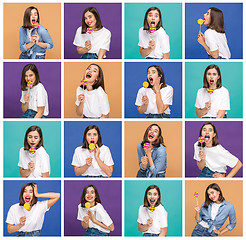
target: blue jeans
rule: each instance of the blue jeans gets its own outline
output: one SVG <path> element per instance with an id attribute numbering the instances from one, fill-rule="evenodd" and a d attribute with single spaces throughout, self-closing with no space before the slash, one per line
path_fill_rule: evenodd
<path id="1" fill-rule="evenodd" d="M 106 177 L 101 175 L 97 176 L 91 176 L 87 175 L 83 177 L 88 178 L 108 178 Z"/>
<path id="2" fill-rule="evenodd" d="M 81 59 L 98 59 L 98 57 L 96 53 L 87 53 L 83 54 L 80 58 Z"/>
<path id="3" fill-rule="evenodd" d="M 146 237 L 158 237 L 159 235 L 160 234 L 148 233 L 144 233 L 143 236 Z"/>
<path id="4" fill-rule="evenodd" d="M 18 231 L 17 237 L 36 237 L 41 236 L 41 234 L 40 230 L 34 230 L 36 231 L 28 232 L 21 232 L 23 231 L 19 232 Z"/>
<path id="5" fill-rule="evenodd" d="M 152 59 L 161 60 L 161 58 L 155 58 L 147 57 L 144 59 Z"/>
<path id="6" fill-rule="evenodd" d="M 209 233 L 207 228 L 205 228 L 199 224 L 197 224 L 194 229 L 191 235 L 193 237 L 197 236 L 198 237 L 214 237 L 219 236 L 213 231 L 210 233 Z"/>
<path id="7" fill-rule="evenodd" d="M 99 230 L 95 228 L 88 228 L 83 236 L 109 236 L 109 233 L 106 233 Z"/>
<path id="8" fill-rule="evenodd" d="M 216 119 L 216 117 L 203 117 L 201 118 L 207 119 L 211 118 Z M 227 118 L 227 114 L 225 114 L 223 118 Z"/>
<path id="9" fill-rule="evenodd" d="M 211 170 L 207 167 L 204 167 L 201 172 L 199 176 L 197 177 L 208 178 L 213 178 L 213 175 L 215 172 Z M 220 173 L 223 174 L 225 173 Z"/>
<path id="10" fill-rule="evenodd" d="M 146 178 L 147 178 L 147 170 L 145 171 L 141 169 L 140 168 L 137 174 L 137 177 Z M 165 172 L 161 173 L 158 173 L 156 176 L 156 178 L 164 178 L 165 176 Z"/>
<path id="11" fill-rule="evenodd" d="M 32 59 L 32 55 L 28 56 L 27 54 L 23 53 L 21 53 L 19 57 L 19 59 Z M 45 54 L 41 55 L 36 55 L 36 59 L 45 59 Z"/>
<path id="12" fill-rule="evenodd" d="M 170 114 L 164 114 L 166 113 L 158 114 L 154 114 L 148 113 L 150 114 L 147 114 L 145 118 L 170 118 Z"/>
<path id="13" fill-rule="evenodd" d="M 217 58 L 214 58 L 210 55 L 208 53 L 207 59 L 215 59 Z M 226 58 L 222 58 L 220 55 L 217 59 L 224 59 Z"/>
<path id="14" fill-rule="evenodd" d="M 37 113 L 36 111 L 29 109 L 24 113 L 23 114 L 21 117 L 22 118 L 34 118 Z M 43 115 L 41 118 L 46 118 L 48 117 Z"/>
<path id="15" fill-rule="evenodd" d="M 100 119 L 100 117 L 88 117 L 83 114 L 83 118 L 90 119 Z"/>

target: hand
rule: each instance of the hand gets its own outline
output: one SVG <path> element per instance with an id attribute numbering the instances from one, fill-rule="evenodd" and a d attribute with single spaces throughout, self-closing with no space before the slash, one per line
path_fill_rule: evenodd
<path id="1" fill-rule="evenodd" d="M 29 93 L 26 93 L 23 98 L 25 102 L 25 103 L 29 103 L 30 97 Z"/>
<path id="2" fill-rule="evenodd" d="M 213 175 L 214 178 L 218 178 L 225 177 L 225 174 L 220 174 L 222 173 L 215 172 Z"/>
<path id="3" fill-rule="evenodd" d="M 89 40 L 88 39 L 85 43 L 85 48 L 89 51 L 90 51 L 92 46 L 91 45 L 91 41 Z"/>
<path id="4" fill-rule="evenodd" d="M 156 82 L 153 87 L 153 88 L 155 92 L 155 93 L 160 92 L 161 87 L 163 83 L 160 83 Z"/>
<path id="5" fill-rule="evenodd" d="M 86 164 L 88 167 L 92 165 L 92 157 L 88 157 L 87 159 L 86 157 Z"/>
<path id="6" fill-rule="evenodd" d="M 155 48 L 155 40 L 153 39 L 149 41 L 149 48 L 153 51 Z"/>
<path id="7" fill-rule="evenodd" d="M 87 215 L 83 217 L 83 221 L 87 224 L 89 223 L 89 215 Z"/>
<path id="8" fill-rule="evenodd" d="M 211 108 L 211 102 L 209 101 L 205 103 L 205 108 L 208 110 L 212 109 Z"/>
<path id="9" fill-rule="evenodd" d="M 197 37 L 197 41 L 202 45 L 205 44 L 205 39 L 204 35 L 200 30 L 199 33 Z"/>
<path id="10" fill-rule="evenodd" d="M 144 150 L 148 158 L 149 157 L 151 156 L 151 148 L 150 147 Z"/>
<path id="11" fill-rule="evenodd" d="M 85 95 L 84 94 L 80 94 L 79 96 L 78 94 L 78 98 L 79 102 L 81 102 L 83 104 L 85 99 Z"/>
<path id="12" fill-rule="evenodd" d="M 147 96 L 145 94 L 142 98 L 142 101 L 144 105 L 148 105 L 149 104 L 149 100 Z"/>
<path id="13" fill-rule="evenodd" d="M 206 156 L 203 150 L 200 150 L 199 153 L 199 157 L 201 160 L 205 160 Z"/>
<path id="14" fill-rule="evenodd" d="M 34 196 L 38 197 L 39 193 L 38 194 L 37 184 L 35 183 L 33 183 L 34 191 Z"/>
<path id="15" fill-rule="evenodd" d="M 200 208 L 199 205 L 195 205 L 195 210 L 196 212 L 200 212 Z"/>
<path id="16" fill-rule="evenodd" d="M 90 219 L 94 224 L 96 220 L 96 210 L 93 214 L 91 211 L 88 211 L 88 214 Z"/>
<path id="17" fill-rule="evenodd" d="M 20 225 L 24 226 L 25 225 L 26 217 L 27 216 L 24 216 L 19 219 L 20 223 Z"/>
<path id="18" fill-rule="evenodd" d="M 142 166 L 143 168 L 147 168 L 148 159 L 147 156 L 142 156 L 144 157 L 141 157 Z"/>
<path id="19" fill-rule="evenodd" d="M 96 143 L 94 151 L 94 155 L 96 160 L 99 159 L 100 151 L 100 150 L 97 144 Z"/>
<path id="20" fill-rule="evenodd" d="M 147 224 L 149 227 L 150 228 L 153 224 L 153 220 L 154 219 L 151 218 L 147 219 Z"/>
<path id="21" fill-rule="evenodd" d="M 39 37 L 37 30 L 36 32 L 36 36 L 35 43 L 38 43 L 40 38 Z"/>
<path id="22" fill-rule="evenodd" d="M 32 43 L 34 43 L 35 45 L 36 41 L 36 35 L 32 35 L 30 39 Z"/>
<path id="23" fill-rule="evenodd" d="M 221 231 L 216 229 L 213 230 L 216 234 L 221 235 L 222 235 Z"/>
<path id="24" fill-rule="evenodd" d="M 28 164 L 28 168 L 32 173 L 35 169 L 35 165 L 33 161 L 30 161 Z"/>

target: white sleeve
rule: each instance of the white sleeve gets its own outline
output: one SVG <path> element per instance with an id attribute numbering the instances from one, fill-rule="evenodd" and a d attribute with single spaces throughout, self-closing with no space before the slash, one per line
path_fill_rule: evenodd
<path id="1" fill-rule="evenodd" d="M 79 205 L 78 206 L 78 211 L 77 220 L 83 221 L 83 219 L 85 215 L 84 215 L 82 207 Z"/>
<path id="2" fill-rule="evenodd" d="M 46 201 L 38 201 L 37 203 L 40 208 L 41 208 L 41 212 L 45 212 L 44 213 L 49 210 L 48 205 L 48 200 L 44 200 Z"/>
<path id="3" fill-rule="evenodd" d="M 166 91 L 164 87 L 163 91 L 164 89 L 163 94 L 161 94 L 163 104 L 165 104 L 172 105 L 173 93 L 173 88 L 170 86 L 165 87 L 167 88 Z"/>
<path id="4" fill-rule="evenodd" d="M 140 88 L 137 94 L 135 105 L 140 106 L 142 106 L 143 105 L 142 98 L 143 97 L 142 88 Z"/>
<path id="5" fill-rule="evenodd" d="M 78 107 L 80 104 L 80 100 L 79 102 L 78 97 L 81 93 L 80 94 L 80 89 L 79 88 L 81 87 L 78 87 L 76 91 L 76 102 L 75 103 Z M 82 90 L 82 89 L 81 88 L 81 90 Z"/>
<path id="6" fill-rule="evenodd" d="M 15 224 L 14 213 L 13 209 L 14 211 L 13 206 L 11 206 L 8 212 L 7 216 L 6 223 L 11 224 Z"/>
<path id="7" fill-rule="evenodd" d="M 23 90 L 22 93 L 21 97 L 20 102 L 24 104 L 25 103 L 24 98 L 25 92 Z"/>
<path id="8" fill-rule="evenodd" d="M 197 161 L 201 161 L 200 157 L 199 159 L 199 154 L 200 148 L 198 147 L 198 143 L 197 141 L 194 145 L 194 159 Z"/>
<path id="9" fill-rule="evenodd" d="M 163 35 L 161 38 L 162 42 L 161 43 L 162 53 L 168 53 L 170 52 L 170 48 L 169 37 L 166 33 L 164 29 L 163 30 L 162 36 Z"/>
<path id="10" fill-rule="evenodd" d="M 42 107 L 46 105 L 47 100 L 46 98 L 47 94 L 43 86 L 44 85 L 40 85 L 39 87 L 38 85 L 37 94 L 37 107 Z"/>
<path id="11" fill-rule="evenodd" d="M 114 165 L 114 164 L 110 150 L 107 146 L 104 145 L 105 149 L 105 151 L 103 155 L 102 156 L 102 160 L 107 166 L 111 166 Z"/>
<path id="12" fill-rule="evenodd" d="M 50 171 L 50 160 L 49 156 L 45 150 L 44 148 L 42 152 L 40 152 L 40 157 L 42 162 L 41 167 L 41 173 L 51 172 Z"/>
<path id="13" fill-rule="evenodd" d="M 144 39 L 144 32 L 143 28 L 140 28 L 139 31 L 139 41 L 138 46 L 143 47 L 141 48 L 146 48 L 145 44 L 146 45 L 145 43 L 146 42 Z"/>
<path id="14" fill-rule="evenodd" d="M 220 153 L 225 162 L 226 165 L 232 168 L 235 167 L 235 166 L 237 163 L 239 159 L 233 155 L 227 150 L 225 149 L 221 146 Z"/>
<path id="15" fill-rule="evenodd" d="M 112 220 L 106 211 L 101 204 L 100 205 L 96 210 L 96 218 L 101 222 L 107 226 L 110 226 L 113 222 Z"/>
<path id="16" fill-rule="evenodd" d="M 85 41 L 83 41 L 83 36 L 82 36 L 83 34 L 81 32 L 81 27 L 79 27 L 76 32 L 76 33 L 73 44 L 76 46 L 83 47 L 85 47 Z"/>
<path id="17" fill-rule="evenodd" d="M 204 107 L 203 106 L 201 102 L 201 95 L 200 88 L 197 93 L 196 101 L 195 106 L 195 107 L 200 109 Z"/>
<path id="18" fill-rule="evenodd" d="M 22 147 L 19 152 L 19 159 L 18 166 L 24 169 L 28 169 L 28 161 L 25 161 L 24 157 L 23 154 L 24 156 L 24 151 Z"/>
<path id="19" fill-rule="evenodd" d="M 110 47 L 111 36 L 111 32 L 110 31 L 106 29 L 104 39 L 102 40 L 105 40 L 101 42 L 101 46 L 100 47 L 101 49 L 105 49 L 105 50 L 109 51 Z"/>
<path id="20" fill-rule="evenodd" d="M 81 159 L 78 152 L 78 150 L 80 149 L 76 148 L 73 156 L 72 165 L 80 167 L 80 166 L 84 166 L 83 165 L 81 161 Z"/>
<path id="21" fill-rule="evenodd" d="M 168 226 L 167 221 L 167 213 L 163 206 L 161 206 L 160 211 L 160 219 L 159 217 L 160 228 L 164 228 Z"/>
<path id="22" fill-rule="evenodd" d="M 218 110 L 230 110 L 230 100 L 229 93 L 227 89 L 225 89 L 224 94 L 222 96 L 220 109 Z"/>
<path id="23" fill-rule="evenodd" d="M 100 91 L 100 109 L 102 114 L 106 115 L 110 112 L 110 108 L 107 94 L 105 92 L 102 88 L 101 90 L 103 91 Z"/>
<path id="24" fill-rule="evenodd" d="M 144 207 L 142 206 L 140 206 L 139 211 L 137 222 L 141 224 L 146 224 L 146 220 L 145 222 L 143 216 L 144 215 L 143 213 Z"/>
<path id="25" fill-rule="evenodd" d="M 215 30 L 211 30 L 209 28 L 206 32 L 205 30 L 205 39 L 206 43 L 208 46 L 210 50 L 211 51 L 215 51 L 219 49 L 219 48 L 215 35 L 216 34 Z"/>

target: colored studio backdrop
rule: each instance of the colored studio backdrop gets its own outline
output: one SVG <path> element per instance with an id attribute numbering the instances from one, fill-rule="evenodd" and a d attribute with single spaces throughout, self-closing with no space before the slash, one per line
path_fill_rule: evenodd
<path id="1" fill-rule="evenodd" d="M 85 229 L 82 228 L 80 220 L 77 220 L 78 210 L 78 206 L 80 203 L 82 194 L 84 187 L 90 184 L 94 185 L 97 188 L 102 205 L 112 220 L 115 228 L 114 231 L 110 232 L 109 236 L 121 236 L 122 234 L 122 188 L 121 181 L 97 181 L 93 180 L 87 181 L 79 181 L 65 181 L 64 184 L 64 236 L 81 236 L 85 233 Z"/>
<path id="2" fill-rule="evenodd" d="M 231 59 L 243 59 L 243 15 L 243 7 L 242 3 L 186 3 L 185 6 L 185 59 L 207 59 L 207 53 L 202 46 L 198 43 L 197 38 L 200 28 L 200 26 L 197 22 L 198 19 L 203 19 L 205 13 L 207 13 L 208 9 L 212 7 L 217 8 L 223 12 L 224 20 L 224 27 L 228 45 L 231 53 Z M 207 26 L 203 24 L 201 27 L 202 34 L 207 30 Z"/>
<path id="3" fill-rule="evenodd" d="M 4 122 L 3 127 L 4 125 L 4 133 L 3 156 L 4 162 L 3 169 L 4 177 L 10 177 L 21 178 L 18 164 L 19 160 L 19 152 L 22 147 L 24 147 L 24 140 L 27 129 L 31 126 L 35 125 L 40 127 L 42 131 L 43 135 L 43 144 L 46 151 L 49 156 L 50 160 L 50 177 L 61 177 L 61 122 L 37 121 L 22 121 L 20 122 L 12 121 L 10 122 Z"/>
<path id="4" fill-rule="evenodd" d="M 151 122 L 141 121 L 130 121 L 132 122 L 127 121 L 125 124 L 125 177 L 130 177 L 135 178 L 139 169 L 140 169 L 139 164 L 139 160 L 137 150 L 137 145 L 144 140 L 143 139 L 146 129 L 153 123 L 158 124 L 161 129 L 167 155 L 166 159 L 166 165 L 167 165 L 165 177 L 182 177 L 182 123 L 173 121 L 172 122 L 168 121 L 158 121 Z"/>
<path id="5" fill-rule="evenodd" d="M 242 63 L 232 63 L 208 62 L 210 63 L 204 62 L 197 63 L 185 63 L 185 92 L 186 90 L 185 99 L 185 114 L 186 118 L 197 118 L 196 113 L 196 109 L 195 104 L 198 90 L 203 87 L 203 78 L 205 70 L 209 65 L 214 64 L 218 66 L 221 72 L 222 86 L 226 88 L 229 92 L 230 100 L 230 110 L 227 111 L 227 118 L 243 118 L 243 67 Z"/>
<path id="6" fill-rule="evenodd" d="M 121 118 L 122 108 L 122 70 L 121 63 L 111 62 L 96 62 L 97 65 L 102 69 L 104 78 L 104 88 L 107 95 L 110 109 L 109 118 Z M 64 76 L 64 114 L 65 118 L 82 118 L 81 116 L 79 117 L 76 113 L 76 104 L 75 106 L 77 88 L 81 85 L 81 80 L 84 78 L 86 69 L 95 62 L 66 62 L 64 67 L 65 71 Z"/>
<path id="7" fill-rule="evenodd" d="M 146 190 L 148 186 L 152 185 L 156 185 L 159 187 L 161 194 L 161 202 L 163 206 L 167 212 L 167 237 L 175 236 L 180 238 L 182 235 L 182 181 L 154 181 L 150 180 L 146 181 L 137 181 L 125 181 L 125 232 L 125 236 L 130 237 L 142 236 L 143 234 L 138 231 L 138 223 L 137 221 L 138 217 L 139 207 L 144 204 L 144 195 Z"/>
<path id="8" fill-rule="evenodd" d="M 137 95 L 139 89 L 143 87 L 143 83 L 147 80 L 147 70 L 149 66 L 155 65 L 159 66 L 163 69 L 165 79 L 165 83 L 173 88 L 173 98 L 172 105 L 168 105 L 171 111 L 170 116 L 172 118 L 182 118 L 182 63 L 177 63 L 167 62 L 169 63 L 153 62 L 150 63 L 146 62 L 129 62 L 125 64 L 125 118 L 144 118 L 147 114 L 140 114 L 137 109 L 137 105 L 135 105 Z"/>
<path id="9" fill-rule="evenodd" d="M 21 104 L 20 100 L 22 95 L 21 84 L 22 69 L 30 63 L 12 62 L 5 63 L 4 64 L 4 118 L 20 118 L 23 113 L 21 108 Z M 50 118 L 61 118 L 61 67 L 60 63 L 50 62 L 49 63 L 35 62 L 35 64 L 38 70 L 41 83 L 42 83 L 47 93 L 48 97 L 49 113 L 47 117 Z"/>
<path id="10" fill-rule="evenodd" d="M 89 7 L 95 7 L 99 13 L 103 27 L 107 28 L 111 33 L 111 39 L 110 50 L 106 52 L 106 59 L 121 59 L 121 51 L 122 45 L 121 41 L 122 37 L 122 7 L 120 3 L 65 3 L 64 6 L 64 55 L 65 59 L 79 59 L 80 55 L 78 54 L 77 49 L 75 45 L 73 45 L 74 38 L 77 30 L 82 24 L 82 16 L 85 9 Z"/>
<path id="11" fill-rule="evenodd" d="M 139 28 L 143 27 L 145 14 L 147 10 L 151 7 L 156 7 L 160 9 L 162 18 L 163 27 L 169 37 L 170 47 L 170 59 L 182 59 L 182 3 L 127 3 L 125 5 L 125 59 L 144 59 L 140 54 L 138 43 L 139 43 Z"/>
<path id="12" fill-rule="evenodd" d="M 121 158 L 122 154 L 122 143 L 121 139 L 122 135 L 121 128 L 121 122 L 104 121 L 86 122 L 88 121 L 78 122 L 73 122 L 67 121 L 64 125 L 64 165 L 65 177 L 76 177 L 74 170 L 74 166 L 72 164 L 73 156 L 76 148 L 82 145 L 83 140 L 84 132 L 87 126 L 92 125 L 96 125 L 99 129 L 101 134 L 102 140 L 102 144 L 108 147 L 111 153 L 112 158 L 114 163 L 112 177 L 121 177 L 121 171 L 122 162 Z"/>
<path id="13" fill-rule="evenodd" d="M 4 35 L 3 59 L 18 59 L 21 52 L 20 50 L 19 37 L 20 28 L 23 24 L 23 19 L 26 8 L 33 6 L 37 8 L 39 12 L 39 17 L 40 23 L 43 27 L 47 29 L 52 39 L 53 43 L 53 48 L 46 51 L 46 59 L 61 59 L 61 3 L 4 3 L 3 7 L 4 17 L 4 23 L 3 27 L 4 31 L 3 37 Z"/>
<path id="14" fill-rule="evenodd" d="M 27 183 L 34 182 L 34 181 L 13 180 L 9 181 L 5 180 L 3 184 L 3 190 L 4 194 L 3 201 L 4 199 L 3 208 L 4 206 L 3 213 L 3 233 L 5 237 L 12 237 L 18 235 L 15 233 L 9 234 L 7 230 L 7 225 L 6 220 L 9 209 L 11 206 L 19 202 L 19 198 L 22 186 Z M 61 197 L 45 214 L 44 218 L 44 222 L 41 231 L 41 236 L 57 237 L 61 236 Z M 50 192 L 61 193 L 61 181 L 35 181 L 37 185 L 38 193 L 45 193 Z M 46 198 L 38 198 L 38 202 L 39 201 L 49 200 Z"/>
<path id="15" fill-rule="evenodd" d="M 242 122 L 236 121 L 237 122 L 227 121 L 215 121 L 217 122 L 212 122 L 216 128 L 218 134 L 218 138 L 219 144 L 221 144 L 223 148 L 227 150 L 236 157 L 243 163 L 243 126 Z M 204 123 L 210 121 L 204 121 L 200 122 L 194 121 L 193 122 L 187 121 L 185 125 L 185 130 L 186 134 L 185 139 L 185 177 L 198 177 L 201 171 L 197 168 L 197 162 L 194 158 L 194 144 L 198 141 L 200 129 Z M 234 177 L 243 177 L 243 166 L 237 173 Z M 231 171 L 231 167 L 227 167 L 227 175 Z"/>
<path id="16" fill-rule="evenodd" d="M 232 204 L 235 210 L 236 216 L 236 222 L 237 220 L 236 226 L 232 230 L 225 233 L 220 237 L 229 237 L 236 236 L 238 237 L 243 236 L 243 181 L 239 180 L 233 181 L 218 180 L 214 181 L 215 180 L 195 181 L 185 181 L 185 222 L 189 224 L 185 224 L 185 236 L 190 237 L 192 232 L 196 225 L 195 216 L 195 210 L 196 200 L 193 193 L 198 192 L 198 204 L 200 208 L 205 201 L 205 193 L 206 189 L 210 184 L 214 183 L 218 184 L 221 190 L 226 201 Z M 224 229 L 229 223 L 229 219 L 227 219 L 221 229 Z"/>

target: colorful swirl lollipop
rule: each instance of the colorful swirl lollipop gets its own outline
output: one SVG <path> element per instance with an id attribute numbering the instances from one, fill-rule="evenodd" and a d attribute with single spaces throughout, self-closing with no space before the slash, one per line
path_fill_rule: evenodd
<path id="1" fill-rule="evenodd" d="M 84 77 L 81 81 L 81 85 L 86 86 L 87 85 L 87 81 Z"/>
<path id="2" fill-rule="evenodd" d="M 198 200 L 199 194 L 200 193 L 196 192 L 195 191 L 194 196 L 196 198 L 196 202 L 198 206 Z"/>
<path id="3" fill-rule="evenodd" d="M 96 149 L 95 148 L 95 144 L 94 143 L 90 143 L 89 145 L 89 149 L 92 150 Z"/>
<path id="4" fill-rule="evenodd" d="M 155 207 L 150 206 L 149 208 L 150 212 L 154 212 L 155 211 Z"/>
<path id="5" fill-rule="evenodd" d="M 198 138 L 198 142 L 200 143 L 204 143 L 205 142 L 205 138 L 201 136 Z"/>
<path id="6" fill-rule="evenodd" d="M 90 28 L 87 28 L 87 33 L 90 34 L 92 33 L 92 28 L 88 27 Z"/>
<path id="7" fill-rule="evenodd" d="M 29 203 L 25 203 L 24 206 L 24 207 L 27 211 L 30 207 L 30 204 Z"/>
<path id="8" fill-rule="evenodd" d="M 91 206 L 92 205 L 88 202 L 86 202 L 85 205 L 85 207 L 89 209 Z"/>
<path id="9" fill-rule="evenodd" d="M 36 28 L 37 29 L 40 25 L 38 22 L 36 22 L 33 24 L 34 28 Z"/>
<path id="10" fill-rule="evenodd" d="M 210 96 L 214 91 L 214 89 L 210 88 L 208 88 L 207 91 Z"/>
<path id="11" fill-rule="evenodd" d="M 29 149 L 29 153 L 33 155 L 34 153 L 35 155 L 36 149 L 37 148 L 32 147 Z"/>
<path id="12" fill-rule="evenodd" d="M 28 81 L 27 84 L 28 87 L 31 88 L 33 87 L 34 82 L 30 81 Z"/>
<path id="13" fill-rule="evenodd" d="M 154 33 L 156 31 L 156 27 L 150 27 L 150 29 L 149 27 L 150 33 Z"/>
<path id="14" fill-rule="evenodd" d="M 148 149 L 149 147 L 150 149 L 150 143 L 144 143 L 144 150 Z"/>

